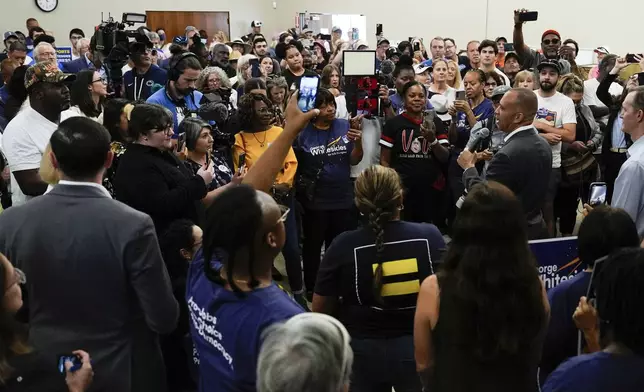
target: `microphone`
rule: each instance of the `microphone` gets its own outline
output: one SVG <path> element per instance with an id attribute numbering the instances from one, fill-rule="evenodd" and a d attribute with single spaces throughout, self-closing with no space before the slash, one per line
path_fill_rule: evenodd
<path id="1" fill-rule="evenodd" d="M 487 128 L 481 128 L 473 134 L 469 141 L 468 141 L 466 146 L 465 149 L 471 152 L 474 151 L 479 143 L 490 135 L 490 130 Z"/>
<path id="2" fill-rule="evenodd" d="M 221 125 L 227 122 L 229 113 L 226 105 L 221 102 L 210 102 L 200 106 L 198 110 L 198 114 L 203 120 L 208 121 L 213 121 L 217 124 Z"/>
<path id="3" fill-rule="evenodd" d="M 385 75 L 391 75 L 394 71 L 395 67 L 395 63 L 392 61 L 388 59 L 381 61 L 381 65 L 380 72 Z"/>

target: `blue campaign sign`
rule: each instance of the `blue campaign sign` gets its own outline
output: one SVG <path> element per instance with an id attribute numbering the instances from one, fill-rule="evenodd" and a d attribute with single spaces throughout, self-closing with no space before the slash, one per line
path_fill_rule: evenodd
<path id="1" fill-rule="evenodd" d="M 68 62 L 72 60 L 72 51 L 71 47 L 57 47 L 56 50 L 57 55 L 57 59 L 59 63 L 63 63 Z"/>
<path id="2" fill-rule="evenodd" d="M 571 278 L 583 269 L 580 264 L 578 254 L 577 237 L 566 237 L 543 240 L 538 240 L 530 241 L 529 245 L 537 261 L 539 274 L 547 290 L 548 290 Z"/>

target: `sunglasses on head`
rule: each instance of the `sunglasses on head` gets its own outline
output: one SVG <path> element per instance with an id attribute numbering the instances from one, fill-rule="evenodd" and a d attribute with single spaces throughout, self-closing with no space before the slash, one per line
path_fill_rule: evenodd
<path id="1" fill-rule="evenodd" d="M 552 44 L 554 45 L 559 44 L 560 40 L 559 39 L 555 39 L 549 40 L 550 39 L 546 39 L 542 41 L 545 45 L 549 45 Z"/>

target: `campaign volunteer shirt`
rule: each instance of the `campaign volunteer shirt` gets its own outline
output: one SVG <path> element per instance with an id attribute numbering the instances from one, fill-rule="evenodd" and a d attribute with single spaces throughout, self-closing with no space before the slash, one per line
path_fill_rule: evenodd
<path id="1" fill-rule="evenodd" d="M 446 245 L 440 232 L 434 225 L 401 221 L 392 221 L 385 224 L 384 241 L 384 249 L 381 256 L 383 271 L 381 296 L 383 300 L 382 304 L 377 301 L 373 294 L 373 279 L 376 266 L 375 234 L 369 227 L 343 233 L 336 237 L 325 254 L 319 269 L 314 292 L 319 295 L 343 299 L 336 316 L 345 326 L 353 338 L 365 339 L 372 338 L 389 338 L 413 334 L 413 321 L 418 293 L 423 280 L 435 271 L 435 265 Z"/>
<path id="2" fill-rule="evenodd" d="M 441 169 L 433 154 L 430 142 L 424 139 L 420 131 L 420 121 L 412 118 L 405 113 L 391 119 L 386 122 L 379 142 L 382 148 L 391 149 L 391 155 L 390 166 L 399 173 L 404 184 L 423 182 L 430 185 L 440 177 Z M 434 117 L 434 122 L 436 126 L 436 136 L 440 143 L 447 142 L 448 137 L 445 125 L 438 117 Z"/>
<path id="3" fill-rule="evenodd" d="M 457 118 L 456 127 L 458 135 L 457 141 L 455 145 L 460 150 L 464 149 L 470 137 L 470 132 L 473 127 L 470 127 L 466 114 L 462 112 L 457 112 Z M 472 110 L 477 122 L 475 126 L 479 124 L 483 125 L 486 120 L 494 115 L 495 110 L 492 101 L 486 98 L 480 103 L 480 104 L 472 109 Z M 471 100 L 468 104 L 472 105 Z"/>
<path id="4" fill-rule="evenodd" d="M 164 87 L 148 98 L 146 102 L 152 104 L 158 104 L 165 107 L 170 110 L 174 119 L 174 133 L 173 138 L 177 139 L 178 135 L 177 132 L 178 126 L 183 120 L 184 118 L 189 116 L 191 112 L 196 112 L 199 107 L 199 103 L 203 96 L 202 92 L 194 91 L 188 96 L 176 101 L 170 98 L 165 87 Z"/>
<path id="5" fill-rule="evenodd" d="M 262 342 L 261 337 L 263 331 L 272 324 L 286 320 L 304 311 L 291 298 L 274 283 L 267 287 L 254 290 L 241 296 L 208 279 L 205 275 L 205 262 L 201 249 L 190 264 L 188 272 L 186 296 L 190 317 L 190 330 L 196 356 L 192 359 L 199 364 L 199 392 L 256 392 L 256 377 L 257 359 Z M 214 269 L 221 268 L 220 263 L 213 263 Z"/>
<path id="6" fill-rule="evenodd" d="M 303 171 L 309 174 L 316 173 L 321 165 L 321 170 L 316 183 L 314 198 L 305 207 L 316 210 L 328 210 L 349 209 L 353 204 L 353 186 L 350 176 L 351 168 L 350 157 L 354 147 L 354 142 L 350 141 L 347 135 L 350 126 L 348 121 L 343 119 L 334 119 L 328 130 L 319 130 L 311 121 L 300 134 L 296 140 L 294 147 L 297 158 L 299 170 Z"/>
<path id="7" fill-rule="evenodd" d="M 551 97 L 542 97 L 537 89 L 536 93 L 538 100 L 538 109 L 535 120 L 543 122 L 556 128 L 563 128 L 564 124 L 577 124 L 574 102 L 568 97 L 561 93 L 557 92 Z M 562 144 L 560 141 L 558 144 L 551 146 L 553 158 L 552 169 L 561 168 L 561 152 Z"/>
<path id="8" fill-rule="evenodd" d="M 146 73 L 142 75 L 137 73 L 135 68 L 124 73 L 123 78 L 123 84 L 125 87 L 126 98 L 131 101 L 146 100 L 152 95 L 152 90 L 155 84 L 163 86 L 166 84 L 167 78 L 167 72 L 154 64 L 152 64 Z"/>
<path id="9" fill-rule="evenodd" d="M 547 292 L 549 303 L 551 308 L 549 325 L 544 343 L 539 375 L 542 382 L 562 363 L 567 359 L 577 355 L 578 330 L 573 320 L 572 316 L 578 305 L 581 297 L 587 295 L 591 277 L 591 272 L 582 271 L 570 279 L 564 281 Z"/>
<path id="10" fill-rule="evenodd" d="M 583 355 L 572 358 L 560 366 L 548 379 L 545 385 L 540 391 L 544 392 L 637 392 L 644 391 L 644 358 L 636 355 L 624 355 L 612 354 L 601 351 L 591 354 Z"/>

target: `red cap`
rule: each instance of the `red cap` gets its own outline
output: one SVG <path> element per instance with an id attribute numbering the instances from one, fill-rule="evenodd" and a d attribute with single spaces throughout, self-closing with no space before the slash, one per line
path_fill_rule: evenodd
<path id="1" fill-rule="evenodd" d="M 560 38 L 561 40 L 561 36 L 559 32 L 553 29 L 549 29 L 551 30 L 546 30 L 542 35 L 542 42 L 546 35 L 553 34 Z"/>

